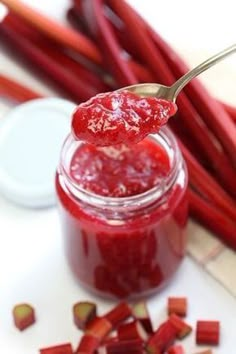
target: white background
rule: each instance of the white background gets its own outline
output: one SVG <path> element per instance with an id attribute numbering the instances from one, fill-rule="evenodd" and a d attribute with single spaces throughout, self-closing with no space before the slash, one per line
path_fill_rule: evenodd
<path id="1" fill-rule="evenodd" d="M 37 354 L 40 347 L 71 341 L 76 346 L 80 335 L 77 329 L 72 325 L 71 308 L 74 302 L 84 299 L 91 299 L 99 303 L 101 312 L 111 307 L 111 303 L 93 297 L 82 289 L 75 283 L 70 274 L 63 256 L 58 217 L 55 209 L 40 211 L 31 211 L 19 208 L 0 198 L 0 353 L 9 354 Z M 229 45 L 236 42 L 235 2 L 228 0 L 216 2 L 212 0 L 186 1 L 129 0 L 137 8 L 182 55 L 192 65 L 197 64 L 208 55 Z M 156 325 L 164 318 L 166 299 L 167 295 L 188 295 L 190 304 L 189 319 L 193 325 L 197 319 L 218 319 L 222 321 L 222 337 L 221 346 L 213 352 L 235 354 L 236 312 L 236 301 L 224 289 L 187 258 L 173 282 L 165 291 L 149 300 L 149 305 L 153 319 Z M 202 78 L 214 94 L 229 101 L 233 102 L 235 98 L 236 72 L 236 56 L 229 59 L 224 63 L 204 74 Z M 18 332 L 12 324 L 11 311 L 13 304 L 23 301 L 32 303 L 35 307 L 38 319 L 37 324 L 22 333 Z M 36 76 L 33 77 L 17 64 L 7 58 L 1 50 L 0 55 L 0 72 L 6 73 L 45 92 L 50 92 Z M 69 3 L 67 0 L 28 0 L 27 2 L 56 18 L 61 19 Z M 193 336 L 185 341 L 188 354 L 192 354 L 197 351 Z"/>

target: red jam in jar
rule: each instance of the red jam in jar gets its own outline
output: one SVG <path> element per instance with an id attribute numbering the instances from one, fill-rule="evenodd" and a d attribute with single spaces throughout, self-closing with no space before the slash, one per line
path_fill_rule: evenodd
<path id="1" fill-rule="evenodd" d="M 141 297 L 152 294 L 166 285 L 178 268 L 185 254 L 186 242 L 185 230 L 188 213 L 188 206 L 186 194 L 187 184 L 187 174 L 185 164 L 174 137 L 165 126 L 158 134 L 150 135 L 139 143 L 130 146 L 120 145 L 109 147 L 99 147 L 77 140 L 71 135 L 67 138 L 62 151 L 60 165 L 58 169 L 56 180 L 56 186 L 59 203 L 66 253 L 69 264 L 74 274 L 81 284 L 89 289 L 110 297 Z"/>

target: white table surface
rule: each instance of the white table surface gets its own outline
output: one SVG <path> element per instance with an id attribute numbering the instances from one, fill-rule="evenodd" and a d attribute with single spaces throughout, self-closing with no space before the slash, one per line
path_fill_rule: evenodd
<path id="1" fill-rule="evenodd" d="M 78 341 L 80 334 L 72 323 L 71 308 L 73 303 L 79 300 L 89 299 L 98 303 L 101 313 L 114 304 L 94 297 L 86 292 L 76 284 L 71 276 L 64 259 L 58 217 L 56 209 L 33 211 L 16 207 L 0 197 L 0 354 L 37 354 L 39 348 L 69 341 L 75 346 Z M 130 0 L 159 30 L 185 57 L 192 65 L 204 58 L 204 53 L 212 53 L 236 41 L 234 1 L 227 0 L 220 2 L 198 0 L 196 10 L 190 9 L 190 2 L 186 0 L 157 2 L 156 0 Z M 150 299 L 148 303 L 154 323 L 159 324 L 165 316 L 166 297 L 170 295 L 188 295 L 190 305 L 189 314 L 189 320 L 193 325 L 197 319 L 219 319 L 222 324 L 222 337 L 220 348 L 214 349 L 214 353 L 222 353 L 235 354 L 236 314 L 236 301 L 225 289 L 187 257 L 174 280 L 166 290 Z M 235 92 L 227 91 L 227 82 L 236 83 L 236 58 L 227 60 L 227 64 L 221 65 L 211 73 L 204 76 L 205 83 L 220 97 L 233 101 Z M 36 310 L 37 318 L 37 323 L 26 331 L 22 333 L 15 329 L 12 323 L 11 311 L 14 304 L 20 302 L 28 302 L 33 304 Z M 8 74 L 45 92 L 50 92 L 40 81 L 0 52 L 0 71 Z M 65 9 L 70 1 L 64 0 L 40 0 L 27 0 L 30 4 L 55 17 L 61 19 Z M 187 354 L 198 352 L 194 342 L 194 335 L 185 340 Z M 215 84 L 222 70 L 225 74 L 224 91 Z M 200 8 L 205 8 L 205 12 L 201 14 Z M 187 19 L 180 18 L 188 14 Z"/>

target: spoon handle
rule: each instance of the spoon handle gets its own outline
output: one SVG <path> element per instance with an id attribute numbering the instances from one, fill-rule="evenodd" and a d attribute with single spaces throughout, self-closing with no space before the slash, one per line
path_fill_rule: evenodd
<path id="1" fill-rule="evenodd" d="M 201 73 L 205 71 L 222 60 L 236 51 L 236 44 L 235 44 L 231 46 L 222 51 L 203 62 L 193 69 L 188 72 L 173 84 L 170 89 L 169 98 L 174 101 L 175 101 L 179 93 L 189 82 L 190 81 Z"/>

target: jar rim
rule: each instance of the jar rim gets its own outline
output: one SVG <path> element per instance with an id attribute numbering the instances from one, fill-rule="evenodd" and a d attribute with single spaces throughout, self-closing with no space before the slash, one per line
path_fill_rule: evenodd
<path id="1" fill-rule="evenodd" d="M 153 200 L 160 199 L 163 195 L 167 193 L 174 183 L 177 177 L 180 163 L 182 163 L 183 158 L 176 140 L 173 134 L 168 127 L 162 127 L 162 129 L 156 134 L 149 135 L 149 138 L 153 139 L 160 143 L 163 146 L 169 149 L 168 154 L 171 163 L 170 170 L 167 176 L 163 177 L 162 182 L 146 191 L 139 194 L 126 197 L 110 197 L 99 195 L 82 188 L 72 179 L 69 172 L 71 170 L 65 165 L 66 155 L 72 144 L 80 144 L 84 142 L 75 140 L 71 133 L 68 135 L 63 145 L 61 153 L 59 170 L 58 168 L 60 182 L 63 187 L 75 197 L 89 204 L 99 207 L 121 208 L 134 206 L 135 207 L 149 204 Z M 162 140 L 158 141 L 158 138 Z"/>

